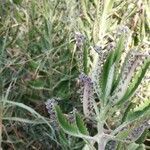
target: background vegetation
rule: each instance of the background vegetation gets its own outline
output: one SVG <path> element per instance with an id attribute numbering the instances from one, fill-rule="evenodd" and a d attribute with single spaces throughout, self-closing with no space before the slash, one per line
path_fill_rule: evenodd
<path id="1" fill-rule="evenodd" d="M 82 106 L 80 103 L 78 91 L 78 76 L 82 70 L 79 46 L 75 37 L 77 33 L 81 33 L 84 37 L 83 50 L 90 50 L 98 41 L 97 31 L 99 30 L 99 23 L 100 21 L 103 28 L 102 33 L 104 32 L 112 40 L 111 36 L 113 32 L 118 26 L 127 25 L 132 31 L 131 41 L 132 45 L 141 47 L 143 51 L 150 46 L 149 39 L 150 16 L 149 4 L 150 4 L 149 0 L 139 1 L 141 0 L 127 0 L 129 1 L 116 0 L 111 10 L 108 8 L 103 11 L 103 1 L 100 1 L 100 5 L 97 5 L 98 0 L 4 0 L 6 1 L 0 0 L 0 102 L 0 145 L 4 150 L 7 149 L 35 149 L 44 150 L 48 149 L 81 150 L 84 144 L 80 139 L 66 135 L 62 132 L 57 132 L 54 127 L 51 127 L 50 122 L 49 115 L 45 107 L 45 102 L 52 97 L 59 97 L 59 103 L 64 112 L 70 112 L 75 107 L 82 111 Z M 136 104 L 141 103 L 141 99 L 149 99 L 150 94 L 149 89 L 149 73 L 148 71 L 138 94 L 134 97 Z M 109 14 L 109 20 L 107 23 L 105 15 L 100 19 L 101 14 Z M 88 70 L 88 68 L 84 68 L 84 72 Z M 86 52 L 82 55 L 85 56 Z"/>

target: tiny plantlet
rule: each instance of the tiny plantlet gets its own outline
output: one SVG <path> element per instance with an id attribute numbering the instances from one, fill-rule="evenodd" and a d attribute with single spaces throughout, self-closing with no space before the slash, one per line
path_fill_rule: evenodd
<path id="1" fill-rule="evenodd" d="M 137 107 L 132 100 L 135 93 L 146 73 L 148 69 L 150 64 L 150 60 L 148 51 L 140 51 L 140 46 L 132 50 L 127 50 L 128 40 L 128 33 L 127 28 L 123 28 L 120 34 L 116 36 L 115 46 L 110 49 L 110 45 L 102 45 L 93 47 L 98 56 L 97 62 L 90 68 L 88 73 L 81 73 L 79 77 L 79 81 L 81 86 L 82 92 L 81 91 L 82 96 L 83 114 L 79 113 L 76 110 L 74 113 L 73 121 L 70 121 L 62 112 L 60 108 L 54 100 L 55 99 L 49 100 L 46 104 L 48 109 L 51 116 L 57 125 L 66 133 L 73 136 L 83 139 L 86 143 L 82 150 L 93 150 L 97 149 L 100 150 L 111 149 L 109 150 L 136 149 L 134 150 L 142 149 L 144 150 L 144 146 L 140 142 L 146 137 L 145 132 L 150 126 L 150 104 L 149 100 L 144 99 Z M 95 130 L 95 135 L 91 135 L 91 130 Z M 123 59 L 122 55 L 125 55 L 125 59 Z M 84 62 L 83 65 L 84 68 Z"/>

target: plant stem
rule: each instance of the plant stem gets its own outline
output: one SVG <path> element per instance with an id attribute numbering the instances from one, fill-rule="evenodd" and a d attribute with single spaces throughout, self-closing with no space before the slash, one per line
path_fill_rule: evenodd
<path id="1" fill-rule="evenodd" d="M 98 140 L 98 150 L 105 150 L 105 147 L 107 143 L 107 139 L 104 135 L 103 133 L 100 138 Z"/>

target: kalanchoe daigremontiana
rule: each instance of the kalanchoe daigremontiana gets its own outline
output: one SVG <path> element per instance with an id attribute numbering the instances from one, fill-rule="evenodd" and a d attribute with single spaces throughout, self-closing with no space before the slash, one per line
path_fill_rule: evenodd
<path id="1" fill-rule="evenodd" d="M 86 118 L 88 118 L 92 117 L 93 113 L 93 105 L 94 97 L 93 84 L 91 78 L 86 75 L 82 73 L 82 74 L 79 75 L 79 80 L 81 84 L 83 87 L 83 97 L 82 101 L 83 105 L 83 111 Z"/>
<path id="2" fill-rule="evenodd" d="M 93 53 L 92 57 L 86 56 L 91 59 L 91 68 L 89 68 L 89 73 L 88 71 L 84 73 L 79 76 L 80 84 L 83 89 L 83 99 L 82 97 L 83 110 L 85 118 L 94 119 L 97 129 L 96 127 L 97 134 L 91 136 L 82 118 L 75 114 L 75 121 L 70 125 L 66 120 L 59 107 L 56 108 L 57 116 L 59 122 L 63 130 L 70 135 L 75 136 L 81 138 L 90 145 L 89 149 L 94 149 L 96 141 L 98 144 L 98 150 L 104 150 L 108 147 L 106 145 L 110 140 L 114 141 L 118 144 L 112 143 L 110 149 L 116 149 L 113 147 L 117 147 L 120 142 L 131 143 L 136 141 L 143 132 L 143 131 L 149 127 L 149 123 L 143 121 L 150 119 L 148 118 L 149 111 L 147 105 L 140 107 L 137 113 L 129 108 L 132 104 L 131 99 L 149 67 L 150 62 L 147 58 L 147 54 L 139 53 L 142 48 L 138 47 L 139 51 L 132 46 L 136 50 L 131 50 L 130 43 L 132 41 L 128 41 L 128 47 L 125 46 L 126 39 L 128 39 L 128 28 L 125 27 L 119 31 L 118 38 L 116 34 L 114 40 L 110 42 L 115 42 L 113 50 L 113 45 L 109 45 L 109 42 L 105 38 L 103 43 L 101 40 L 96 46 L 92 47 Z M 96 92 L 99 102 L 96 101 L 94 95 Z M 77 49 L 81 50 L 80 48 L 83 44 L 79 44 Z M 77 40 L 80 36 L 77 36 L 76 41 L 80 43 L 81 40 Z M 119 111 L 124 107 L 126 111 Z M 125 56 L 122 60 L 122 52 Z M 115 120 L 115 116 L 119 119 Z M 109 120 L 112 122 L 114 123 L 110 123 Z M 119 114 L 115 113 L 119 112 Z M 91 114 L 93 115 L 91 118 Z"/>

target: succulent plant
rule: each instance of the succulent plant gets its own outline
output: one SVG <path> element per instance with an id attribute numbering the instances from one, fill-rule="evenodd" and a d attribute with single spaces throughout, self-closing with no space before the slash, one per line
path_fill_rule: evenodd
<path id="1" fill-rule="evenodd" d="M 67 133 L 73 136 L 81 138 L 85 141 L 86 145 L 85 147 L 91 149 L 95 149 L 94 145 L 97 141 L 99 150 L 103 150 L 109 146 L 105 145 L 111 140 L 116 141 L 116 149 L 119 142 L 127 143 L 127 146 L 131 146 L 130 143 L 133 143 L 140 138 L 144 131 L 150 127 L 149 119 L 150 112 L 149 108 L 150 104 L 149 101 L 144 101 L 138 106 L 133 107 L 133 103 L 132 98 L 136 90 L 140 84 L 145 74 L 148 69 L 150 63 L 149 54 L 145 52 L 135 49 L 128 51 L 124 60 L 122 64 L 120 64 L 121 57 L 125 50 L 125 41 L 126 36 L 123 34 L 118 41 L 114 50 L 109 51 L 105 51 L 102 49 L 98 51 L 98 64 L 96 64 L 94 69 L 91 67 L 92 72 L 87 75 L 83 73 L 78 77 L 82 86 L 83 94 L 82 98 L 83 112 L 82 117 L 79 113 L 75 113 L 75 123 L 70 124 L 63 114 L 59 106 L 55 107 L 56 111 L 57 119 L 61 128 Z M 87 123 L 83 121 L 83 116 L 87 119 L 96 121 L 93 126 L 93 128 L 97 127 L 97 133 L 95 136 L 91 136 L 85 124 Z M 116 114 L 118 115 L 118 118 L 123 118 L 118 121 L 113 120 Z M 94 94 L 97 94 L 99 101 L 95 101 L 95 97 Z M 115 124 L 113 127 L 108 120 L 110 119 Z M 120 108 L 124 108 L 124 111 L 120 110 Z M 120 111 L 119 115 L 115 112 Z"/>

